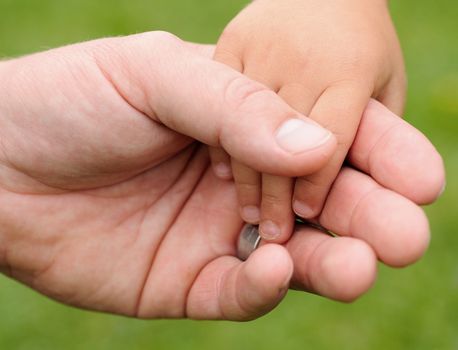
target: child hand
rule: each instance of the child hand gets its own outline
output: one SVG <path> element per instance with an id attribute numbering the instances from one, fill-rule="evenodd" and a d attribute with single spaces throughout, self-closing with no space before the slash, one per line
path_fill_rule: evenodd
<path id="1" fill-rule="evenodd" d="M 338 141 L 338 149 L 327 165 L 316 173 L 308 174 L 298 180 L 259 173 L 232 158 L 219 149 L 211 149 L 212 164 L 217 175 L 223 178 L 234 177 L 243 219 L 252 224 L 260 223 L 260 232 L 264 239 L 283 243 L 291 234 L 294 221 L 294 213 L 305 219 L 312 219 L 320 213 L 325 199 L 354 139 L 362 114 L 371 97 L 376 98 L 398 115 L 402 114 L 404 102 L 406 81 L 402 54 L 395 30 L 391 21 L 386 0 L 256 0 L 244 10 L 227 26 L 218 43 L 215 55 L 217 61 L 224 63 L 267 86 L 273 90 L 297 111 L 308 116 L 333 132 Z"/>

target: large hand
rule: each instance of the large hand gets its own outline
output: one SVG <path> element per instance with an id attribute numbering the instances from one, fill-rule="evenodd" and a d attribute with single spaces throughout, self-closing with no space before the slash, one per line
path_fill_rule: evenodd
<path id="1" fill-rule="evenodd" d="M 204 57 L 205 48 L 188 45 L 163 34 L 147 34 L 135 37 L 95 42 L 28 57 L 1 65 L 2 99 L 2 156 L 0 204 L 0 264 L 3 272 L 60 301 L 80 307 L 142 317 L 175 317 L 249 319 L 265 313 L 277 304 L 286 291 L 292 273 L 294 285 L 341 300 L 351 300 L 367 290 L 375 275 L 375 256 L 367 241 L 383 259 L 384 248 L 374 242 L 389 230 L 367 203 L 349 207 L 342 214 L 354 216 L 352 226 L 341 230 L 336 226 L 350 216 L 330 215 L 322 222 L 339 233 L 354 233 L 362 239 L 344 238 L 334 239 L 311 229 L 300 230 L 286 248 L 270 244 L 258 249 L 245 264 L 234 257 L 236 237 L 242 224 L 236 212 L 237 202 L 233 185 L 216 179 L 208 169 L 208 158 L 204 147 L 165 127 L 162 123 L 207 142 L 214 140 L 216 131 L 227 134 L 225 144 L 228 152 L 241 152 L 248 162 L 260 168 L 274 167 L 276 161 L 285 164 L 284 175 L 299 173 L 301 156 L 279 152 L 270 128 L 252 130 L 251 135 L 260 142 L 247 151 L 245 143 L 239 148 L 235 131 L 251 127 L 237 108 L 229 110 L 235 117 L 233 123 L 222 125 L 218 116 L 234 106 L 229 99 L 222 99 L 224 88 L 237 78 L 246 91 L 251 91 L 249 81 Z M 407 174 L 402 165 L 406 155 L 401 152 L 393 159 L 382 149 L 373 148 L 372 141 L 392 139 L 405 149 L 414 148 L 426 158 L 412 160 L 409 172 L 427 167 L 433 171 L 424 184 L 413 177 L 412 182 L 423 185 L 419 191 L 435 197 L 442 169 L 434 149 L 412 130 L 408 139 L 391 131 L 378 135 L 373 123 L 380 123 L 381 128 L 402 122 L 385 112 L 385 118 L 369 118 L 355 148 L 355 164 L 364 168 L 370 158 L 385 166 L 385 183 L 395 182 Z M 389 248 L 411 236 L 407 250 L 394 250 L 390 263 L 408 263 L 420 256 L 427 242 L 427 221 L 414 204 L 382 188 L 368 197 L 362 190 L 351 197 L 353 205 L 363 198 L 376 199 L 387 193 L 382 201 L 397 235 L 386 235 Z M 244 94 L 238 89 L 239 107 L 250 117 L 271 112 L 273 118 L 288 109 L 272 94 Z M 330 213 L 353 188 L 364 184 L 363 189 L 378 186 L 367 176 L 348 170 L 337 183 L 328 202 Z M 400 223 L 408 217 L 419 226 L 411 231 L 404 230 Z M 332 145 L 325 146 L 321 156 L 332 149 Z M 400 185 L 400 190 L 411 191 L 409 185 Z M 374 236 L 363 236 L 367 227 Z M 351 208 L 358 208 L 358 215 L 352 215 Z M 270 152 L 269 160 L 259 157 Z"/>
<path id="2" fill-rule="evenodd" d="M 235 237 L 242 226 L 235 213 L 232 187 L 206 175 L 207 161 L 204 149 L 194 139 L 216 146 L 221 146 L 260 169 L 296 175 L 325 163 L 334 150 L 334 141 L 327 131 L 311 122 L 307 122 L 272 92 L 225 66 L 212 61 L 210 48 L 186 44 L 168 33 L 149 33 L 130 37 L 100 40 L 0 63 L 1 154 L 0 159 L 0 265 L 4 272 L 46 294 L 69 304 L 130 315 L 176 317 L 185 315 L 187 294 L 201 269 L 219 257 L 233 267 L 238 260 L 233 258 Z M 285 139 L 275 130 L 292 118 L 302 120 L 294 137 Z M 281 250 L 281 254 L 290 272 L 291 264 L 287 254 Z M 288 276 L 280 275 L 280 280 L 272 284 L 273 289 L 280 282 L 285 285 Z M 270 115 L 271 124 L 258 124 L 265 115 Z M 202 317 L 223 317 L 209 311 Z M 226 312 L 227 318 L 236 318 L 237 314 Z M 182 131 L 186 136 L 171 130 Z"/>

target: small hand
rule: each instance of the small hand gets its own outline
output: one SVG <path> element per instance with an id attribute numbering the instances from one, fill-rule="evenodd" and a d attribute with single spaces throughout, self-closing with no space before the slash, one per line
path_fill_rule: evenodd
<path id="1" fill-rule="evenodd" d="M 215 59 L 230 66 L 273 90 L 292 107 L 333 132 L 338 142 L 337 151 L 326 166 L 314 172 L 305 173 L 297 181 L 266 172 L 262 174 L 239 159 L 232 157 L 232 166 L 229 156 L 221 149 L 213 149 L 211 154 L 216 174 L 223 178 L 234 178 L 237 185 L 241 214 L 245 221 L 260 224 L 260 230 L 264 237 L 274 242 L 285 242 L 292 231 L 294 214 L 306 219 L 315 219 L 321 212 L 327 195 L 340 169 L 354 138 L 363 112 L 371 97 L 376 98 L 398 115 L 402 114 L 405 92 L 405 76 L 402 54 L 390 17 L 385 0 L 334 0 L 330 1 L 312 0 L 257 0 L 240 13 L 226 28 L 217 45 Z"/>

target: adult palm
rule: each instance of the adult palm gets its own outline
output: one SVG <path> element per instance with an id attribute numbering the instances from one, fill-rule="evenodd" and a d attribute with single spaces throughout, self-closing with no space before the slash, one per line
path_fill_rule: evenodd
<path id="1" fill-rule="evenodd" d="M 4 273 L 55 299 L 79 307 L 139 317 L 173 317 L 250 319 L 266 313 L 279 302 L 292 282 L 294 286 L 341 300 L 352 300 L 369 288 L 375 277 L 376 255 L 391 265 L 407 264 L 418 258 L 427 246 L 427 224 L 421 211 L 407 199 L 377 185 L 370 177 L 349 169 L 343 171 L 332 191 L 321 221 L 343 235 L 362 232 L 362 237 L 333 239 L 315 229 L 301 227 L 287 246 L 267 245 L 260 248 L 244 264 L 235 257 L 235 242 L 241 226 L 233 184 L 216 179 L 209 169 L 207 150 L 197 139 L 213 146 L 222 145 L 230 154 L 243 157 L 261 170 L 272 169 L 282 161 L 284 174 L 295 175 L 323 164 L 333 151 L 332 142 L 306 154 L 308 162 L 300 162 L 300 157 L 281 153 L 266 141 L 274 126 L 254 129 L 255 120 L 227 123 L 213 117 L 228 107 L 274 114 L 285 107 L 269 93 L 259 94 L 259 86 L 254 83 L 247 94 L 248 81 L 207 58 L 209 48 L 186 44 L 164 33 L 151 33 L 127 38 L 107 39 L 65 48 L 2 63 L 0 67 L 2 99 L 0 191 L 0 265 Z M 379 213 L 365 205 L 355 205 L 368 199 L 382 199 L 385 209 L 399 210 L 417 225 L 415 239 L 406 251 L 389 250 L 409 237 L 402 226 L 387 238 L 384 246 L 378 245 L 385 223 L 366 221 Z M 354 162 L 363 168 L 373 149 L 363 137 Z M 441 181 L 442 168 L 433 174 L 422 194 L 434 198 Z M 426 154 L 432 161 L 431 169 L 439 169 L 437 157 L 425 141 Z M 232 104 L 227 92 L 235 83 L 237 87 L 236 99 L 250 102 Z M 397 184 L 403 172 L 398 169 L 384 182 Z M 257 138 L 249 142 L 239 130 L 251 129 Z M 356 187 L 363 189 L 342 201 L 344 194 Z M 343 205 L 348 209 L 344 214 L 330 215 Z M 386 118 L 384 128 L 391 129 L 395 119 Z M 365 236 L 368 227 L 375 228 L 375 237 Z M 367 117 L 367 129 L 374 129 L 373 118 Z M 401 190 L 410 191 L 402 184 Z"/>

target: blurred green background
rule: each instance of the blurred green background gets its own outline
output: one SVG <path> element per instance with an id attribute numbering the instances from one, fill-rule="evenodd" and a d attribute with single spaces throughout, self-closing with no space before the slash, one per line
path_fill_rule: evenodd
<path id="1" fill-rule="evenodd" d="M 292 291 L 281 306 L 269 315 L 255 322 L 240 324 L 225 322 L 165 321 L 140 321 L 76 310 L 53 302 L 4 277 L 0 277 L 0 349 L 203 349 L 314 349 L 458 349 L 458 181 L 458 77 L 458 2 L 451 0 L 423 1 L 404 0 L 392 2 L 392 11 L 405 52 L 410 81 L 407 119 L 425 133 L 437 146 L 445 158 L 448 175 L 448 189 L 437 204 L 426 209 L 431 221 L 433 238 L 430 250 L 421 262 L 405 270 L 381 269 L 377 284 L 370 293 L 352 305 L 345 305 Z M 170 31 L 188 40 L 213 43 L 226 24 L 248 0 L 131 0 L 127 1 L 117 0 L 0 0 L 0 57 L 12 57 L 61 45 L 103 36 L 120 35 L 159 29 Z"/>

